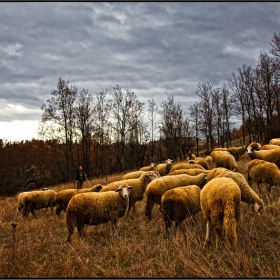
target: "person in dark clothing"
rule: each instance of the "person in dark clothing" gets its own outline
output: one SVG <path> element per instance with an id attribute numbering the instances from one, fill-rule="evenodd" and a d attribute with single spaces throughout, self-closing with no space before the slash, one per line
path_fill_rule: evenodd
<path id="1" fill-rule="evenodd" d="M 75 174 L 75 179 L 77 182 L 77 189 L 81 189 L 83 185 L 83 183 L 86 178 L 85 172 L 84 172 L 82 167 L 81 164 Z"/>

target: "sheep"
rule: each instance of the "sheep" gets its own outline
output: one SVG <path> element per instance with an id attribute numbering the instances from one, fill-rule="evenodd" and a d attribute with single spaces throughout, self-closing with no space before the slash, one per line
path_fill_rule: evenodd
<path id="1" fill-rule="evenodd" d="M 146 171 L 142 171 L 141 170 L 137 171 L 131 172 L 125 174 L 124 176 L 123 174 L 122 180 L 129 179 L 138 178 Z"/>
<path id="2" fill-rule="evenodd" d="M 168 174 L 170 172 L 172 165 L 173 160 L 169 159 L 167 159 L 164 164 L 159 164 L 155 167 L 155 171 L 158 171 L 160 175 L 160 176 L 164 176 Z"/>
<path id="3" fill-rule="evenodd" d="M 278 145 L 269 144 L 261 146 L 260 150 L 265 150 L 276 149 L 280 148 L 280 146 Z"/>
<path id="4" fill-rule="evenodd" d="M 17 208 L 20 213 L 21 213 L 21 211 L 25 204 L 25 200 L 26 196 L 31 192 L 23 192 L 18 195 L 18 199 L 16 200 L 18 200 L 18 204 Z"/>
<path id="5" fill-rule="evenodd" d="M 257 142 L 253 142 L 249 144 L 246 149 L 248 152 L 248 149 L 253 150 L 260 150 L 261 148 L 261 144 Z"/>
<path id="6" fill-rule="evenodd" d="M 168 190 L 183 186 L 196 185 L 201 188 L 206 184 L 207 180 L 207 174 L 202 173 L 195 176 L 188 175 L 186 174 L 182 174 L 170 176 L 167 176 L 156 179 L 149 183 L 146 189 L 146 197 L 147 197 L 145 209 L 145 214 L 151 221 L 152 210 L 155 203 L 161 206 L 161 198 L 164 193 Z M 161 212 L 161 207 L 160 210 Z"/>
<path id="7" fill-rule="evenodd" d="M 193 216 L 201 210 L 200 205 L 200 193 L 201 189 L 196 185 L 191 185 L 189 186 L 184 186 L 169 190 L 164 193 L 161 198 L 161 206 L 164 222 L 165 222 L 166 232 L 169 237 L 170 233 L 170 229 L 172 225 L 172 221 L 175 221 L 175 226 L 178 228 L 183 220 L 189 217 Z"/>
<path id="8" fill-rule="evenodd" d="M 258 184 L 262 183 L 267 184 L 267 190 L 269 195 L 268 196 L 271 203 L 272 203 L 272 201 L 270 195 L 271 188 L 273 185 L 276 186 L 280 187 L 280 171 L 276 164 L 262 160 L 258 159 L 253 159 L 248 165 L 248 181 L 251 185 L 252 181 L 256 182 L 257 186 L 258 186 L 259 192 L 261 192 L 260 185 Z"/>
<path id="9" fill-rule="evenodd" d="M 229 169 L 229 170 L 238 171 L 238 166 L 235 159 L 233 155 L 226 151 L 214 151 L 216 152 L 212 152 L 211 155 L 215 164 L 216 164 L 216 167 L 223 167 Z"/>
<path id="10" fill-rule="evenodd" d="M 112 226 L 113 234 L 116 227 L 117 219 L 122 217 L 127 214 L 131 194 L 130 192 L 134 187 L 126 185 L 120 185 L 115 191 L 101 192 L 98 193 L 94 192 L 83 193 L 77 194 L 73 196 L 68 205 L 66 211 L 66 223 L 68 231 L 67 241 L 71 242 L 71 237 L 74 231 L 74 228 L 77 227 L 78 234 L 82 239 L 82 235 L 83 229 L 85 224 L 90 225 L 98 225 L 110 221 Z"/>
<path id="11" fill-rule="evenodd" d="M 192 151 L 188 151 L 188 155 L 186 159 L 187 160 L 192 160 L 196 159 L 196 156 L 195 155 L 190 152 Z"/>
<path id="12" fill-rule="evenodd" d="M 202 173 L 207 174 L 208 174 L 210 170 L 206 170 L 198 168 L 194 168 L 192 169 L 178 169 L 171 171 L 170 172 L 168 175 L 172 175 L 185 174 L 193 176 L 195 176 Z"/>
<path id="13" fill-rule="evenodd" d="M 241 191 L 237 183 L 233 179 L 226 177 L 218 177 L 220 178 L 215 178 L 208 182 L 201 191 L 200 196 L 200 203 L 203 216 L 206 223 L 206 230 L 205 245 L 210 241 L 209 235 L 211 226 L 213 226 L 215 230 L 216 234 L 216 249 L 218 249 L 223 228 L 225 232 L 225 237 L 229 248 L 232 249 L 236 248 L 238 238 L 237 233 L 237 226 L 240 219 L 240 211 Z"/>
<path id="14" fill-rule="evenodd" d="M 196 160 L 189 160 L 188 163 L 193 164 L 197 164 L 201 165 L 204 169 L 208 170 L 209 168 L 208 164 L 205 159 L 198 159 L 200 160 L 194 159 Z"/>
<path id="15" fill-rule="evenodd" d="M 53 215 L 53 208 L 56 204 L 56 195 L 57 193 L 53 190 L 47 190 L 43 191 L 39 190 L 41 191 L 33 191 L 26 195 L 24 202 L 24 205 L 22 209 L 22 215 L 23 217 L 27 217 L 27 216 L 30 211 L 35 218 L 36 216 L 33 210 L 39 210 L 43 208 L 46 208 L 51 207 L 51 212 Z"/>
<path id="16" fill-rule="evenodd" d="M 206 160 L 208 167 L 209 165 L 209 169 L 212 169 L 214 164 L 213 159 L 209 154 L 207 157 L 206 155 L 205 162 Z"/>
<path id="17" fill-rule="evenodd" d="M 234 156 L 236 161 L 239 161 L 241 155 L 242 156 L 246 151 L 246 146 L 244 145 L 245 146 L 234 147 L 230 147 L 228 148 L 228 152 Z"/>
<path id="18" fill-rule="evenodd" d="M 274 163 L 280 168 L 280 149 L 264 150 L 257 151 L 252 149 L 248 148 L 248 155 L 250 156 L 251 160 L 254 159 L 259 159 Z"/>
<path id="19" fill-rule="evenodd" d="M 153 171 L 148 171 L 150 172 L 145 172 L 138 178 L 132 179 L 128 179 L 117 181 L 110 183 L 102 188 L 100 192 L 113 191 L 117 189 L 120 185 L 126 184 L 132 186 L 134 189 L 131 196 L 130 201 L 128 212 L 129 213 L 132 207 L 134 213 L 136 212 L 135 205 L 137 201 L 141 201 L 144 197 L 144 195 L 147 185 L 153 180 L 159 178 L 157 172 Z"/>
<path id="20" fill-rule="evenodd" d="M 145 166 L 140 168 L 139 171 L 154 171 L 155 167 L 155 165 L 156 164 L 152 163 L 148 166 Z"/>
<path id="21" fill-rule="evenodd" d="M 269 143 L 270 144 L 276 145 L 280 145 L 280 138 L 273 138 L 275 139 L 271 139 Z"/>
<path id="22" fill-rule="evenodd" d="M 241 191 L 241 201 L 242 201 L 248 204 L 254 212 L 262 213 L 264 205 L 263 201 L 258 195 L 250 186 L 247 182 L 245 177 L 240 173 L 231 171 L 225 168 L 219 168 L 213 168 L 207 175 L 207 180 L 208 182 L 215 178 L 220 177 L 228 177 L 233 179 L 238 185 Z"/>
<path id="23" fill-rule="evenodd" d="M 59 191 L 56 196 L 56 215 L 58 215 L 59 216 L 61 212 L 62 211 L 66 212 L 66 209 L 69 202 L 71 198 L 75 195 L 80 193 L 93 192 L 98 192 L 102 189 L 102 185 L 101 184 L 97 184 L 90 188 L 76 189 L 67 189 Z"/>
<path id="24" fill-rule="evenodd" d="M 172 166 L 171 170 L 169 171 L 172 172 L 175 170 L 182 169 L 191 169 L 195 168 L 197 169 L 201 169 L 205 170 L 206 169 L 199 164 L 191 163 L 181 162 L 183 163 L 178 163 Z"/>

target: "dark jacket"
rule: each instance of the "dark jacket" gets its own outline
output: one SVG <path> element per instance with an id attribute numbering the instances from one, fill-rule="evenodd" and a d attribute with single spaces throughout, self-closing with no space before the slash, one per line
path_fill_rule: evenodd
<path id="1" fill-rule="evenodd" d="M 75 175 L 75 180 L 85 180 L 86 178 L 85 174 L 83 170 L 78 170 L 80 169 L 76 170 Z"/>

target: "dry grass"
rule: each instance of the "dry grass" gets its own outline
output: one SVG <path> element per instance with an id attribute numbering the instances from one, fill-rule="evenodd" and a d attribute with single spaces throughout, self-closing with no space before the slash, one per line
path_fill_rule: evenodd
<path id="1" fill-rule="evenodd" d="M 67 232 L 64 212 L 58 217 L 43 209 L 37 212 L 38 219 L 33 218 L 31 214 L 25 220 L 16 210 L 17 201 L 15 197 L 0 198 L 0 237 L 1 241 L 0 254 L 0 278 L 7 278 L 254 278 L 276 278 L 280 276 L 279 254 L 280 242 L 280 206 L 277 201 L 271 206 L 267 207 L 264 213 L 260 215 L 250 213 L 246 204 L 242 204 L 242 218 L 238 228 L 238 245 L 235 251 L 229 251 L 224 245 L 218 250 L 214 250 L 214 241 L 206 247 L 202 244 L 205 236 L 205 226 L 200 212 L 196 216 L 196 221 L 194 225 L 184 222 L 184 231 L 176 233 L 169 239 L 167 238 L 163 220 L 157 206 L 153 209 L 152 221 L 148 223 L 144 214 L 145 201 L 136 203 L 137 213 L 125 220 L 121 218 L 118 222 L 118 236 L 111 236 L 110 223 L 94 226 L 86 226 L 85 231 L 85 238 L 80 240 L 75 229 L 71 243 L 66 242 Z M 65 184 L 57 186 L 48 187 L 57 191 L 74 186 Z M 245 156 L 239 163 L 239 167 L 246 171 L 247 160 Z M 112 177 L 107 177 L 107 181 L 119 180 L 122 175 L 116 175 Z M 101 179 L 97 182 L 105 185 L 106 179 Z M 16 228 L 11 227 L 12 222 L 18 223 Z M 90 185 L 96 184 L 97 180 L 91 180 Z"/>

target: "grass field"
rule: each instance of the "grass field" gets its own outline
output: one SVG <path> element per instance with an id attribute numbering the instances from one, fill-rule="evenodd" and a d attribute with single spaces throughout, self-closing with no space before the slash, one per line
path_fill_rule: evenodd
<path id="1" fill-rule="evenodd" d="M 5 198 L 0 198 L 0 278 L 7 278 L 280 278 L 280 205 L 277 198 L 276 187 L 272 187 L 274 203 L 266 208 L 264 212 L 260 215 L 250 212 L 247 204 L 241 203 L 242 213 L 241 220 L 238 226 L 238 244 L 235 251 L 228 250 L 223 244 L 219 250 L 215 250 L 214 237 L 212 233 L 212 242 L 205 247 L 203 243 L 205 236 L 205 225 L 200 211 L 196 216 L 196 222 L 193 226 L 188 220 L 184 221 L 184 230 L 173 234 L 171 238 L 167 238 L 162 215 L 158 210 L 158 206 L 154 207 L 151 222 L 148 222 L 144 214 L 145 200 L 136 203 L 136 214 L 130 213 L 129 219 L 118 219 L 118 236 L 112 236 L 109 222 L 98 226 L 85 226 L 85 239 L 80 240 L 75 228 L 71 243 L 66 241 L 67 231 L 64 211 L 60 216 L 52 215 L 50 209 L 43 209 L 36 212 L 36 220 L 30 213 L 27 219 L 22 217 L 17 211 L 17 196 Z M 98 183 L 105 184 L 112 181 L 119 180 L 123 174 L 119 174 L 96 180 L 89 180 L 91 185 Z M 242 157 L 239 165 L 245 176 L 248 158 Z M 48 187 L 57 191 L 67 188 L 73 188 L 73 183 L 63 185 Z M 11 225 L 12 221 L 19 224 L 15 228 Z M 87 181 L 83 187 L 87 187 Z"/>

